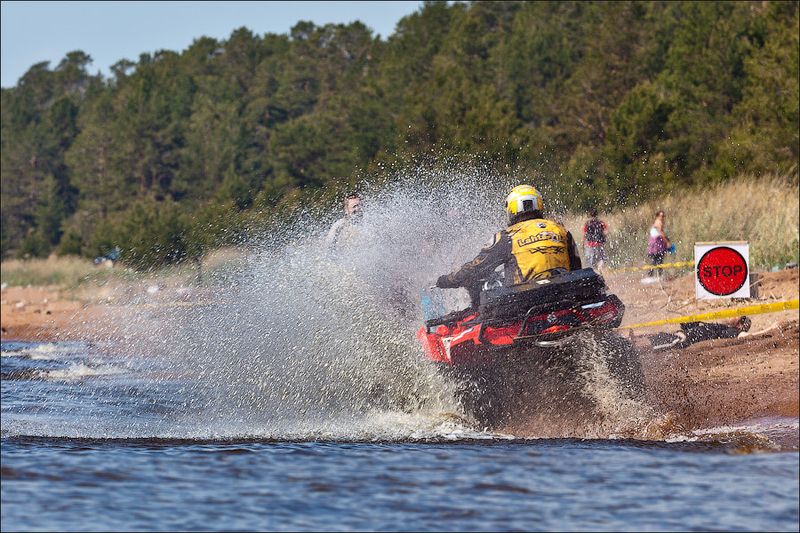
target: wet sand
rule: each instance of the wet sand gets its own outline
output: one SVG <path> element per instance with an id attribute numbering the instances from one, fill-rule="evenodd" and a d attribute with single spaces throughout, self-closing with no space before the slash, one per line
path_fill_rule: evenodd
<path id="1" fill-rule="evenodd" d="M 743 338 L 705 341 L 683 349 L 664 352 L 653 352 L 646 349 L 640 349 L 647 385 L 647 402 L 661 412 L 672 412 L 675 416 L 672 422 L 686 429 L 693 429 L 726 426 L 744 421 L 767 417 L 781 417 L 798 418 L 798 344 L 800 340 L 797 320 L 782 322 L 774 329 L 762 334 Z"/>
<path id="2" fill-rule="evenodd" d="M 752 325 L 747 335 L 732 339 L 719 339 L 701 342 L 682 349 L 656 352 L 651 351 L 647 335 L 659 332 L 673 332 L 679 330 L 678 324 L 624 331 L 633 340 L 642 361 L 647 387 L 647 401 L 661 412 L 671 411 L 677 415 L 680 424 L 693 428 L 718 426 L 756 417 L 780 416 L 797 418 L 800 414 L 798 407 L 799 313 L 794 310 L 751 316 Z M 642 285 L 636 275 L 607 277 L 609 286 L 626 303 L 626 314 L 623 325 L 747 306 L 755 304 L 798 299 L 800 276 L 797 268 L 778 272 L 762 272 L 758 299 L 733 301 L 728 299 L 698 301 L 694 299 L 694 279 L 690 273 L 650 285 Z"/>

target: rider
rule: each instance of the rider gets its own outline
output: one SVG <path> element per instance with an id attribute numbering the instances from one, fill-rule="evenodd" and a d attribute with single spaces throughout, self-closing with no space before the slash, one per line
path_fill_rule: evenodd
<path id="1" fill-rule="evenodd" d="M 491 243 L 482 249 L 476 257 L 456 271 L 438 278 L 436 286 L 440 288 L 466 287 L 475 306 L 480 282 L 487 277 L 500 265 L 504 265 L 504 285 L 513 285 L 554 276 L 582 267 L 573 237 L 564 227 L 554 221 L 544 218 L 542 212 L 543 204 L 541 196 L 533 186 L 519 185 L 513 189 L 506 199 L 506 209 L 509 219 L 509 226 L 495 235 Z"/>

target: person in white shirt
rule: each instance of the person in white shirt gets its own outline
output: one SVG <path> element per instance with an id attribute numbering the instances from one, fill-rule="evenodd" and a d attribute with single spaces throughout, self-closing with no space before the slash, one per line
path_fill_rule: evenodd
<path id="1" fill-rule="evenodd" d="M 334 248 L 344 240 L 346 240 L 352 235 L 355 225 L 362 213 L 362 197 L 357 193 L 347 194 L 344 200 L 344 216 L 336 221 L 331 227 L 325 239 L 325 243 L 328 248 Z"/>

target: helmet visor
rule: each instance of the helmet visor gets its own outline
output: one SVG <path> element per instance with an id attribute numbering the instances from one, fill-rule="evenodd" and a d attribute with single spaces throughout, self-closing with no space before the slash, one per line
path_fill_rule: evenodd
<path id="1" fill-rule="evenodd" d="M 533 195 L 526 195 L 516 199 L 515 209 L 511 210 L 511 214 L 516 214 L 535 211 L 541 209 L 541 201 L 540 197 Z"/>

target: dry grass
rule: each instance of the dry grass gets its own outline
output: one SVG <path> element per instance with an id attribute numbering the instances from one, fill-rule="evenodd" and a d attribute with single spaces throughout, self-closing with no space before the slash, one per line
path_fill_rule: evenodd
<path id="1" fill-rule="evenodd" d="M 72 290 L 81 287 L 100 285 L 115 281 L 120 282 L 162 281 L 171 280 L 175 283 L 181 285 L 196 283 L 198 273 L 196 263 L 189 262 L 179 265 L 168 266 L 147 272 L 137 272 L 119 263 L 113 268 L 102 266 L 95 266 L 89 259 L 73 256 L 60 257 L 52 255 L 46 259 L 5 260 L 0 265 L 0 281 L 10 286 L 56 286 L 60 288 Z M 221 248 L 210 253 L 202 262 L 202 270 L 204 278 L 216 275 L 224 275 L 226 271 L 234 269 L 242 263 L 244 254 L 241 250 L 230 248 Z"/>
<path id="2" fill-rule="evenodd" d="M 246 252 L 242 249 L 229 246 L 219 248 L 208 253 L 202 260 L 202 266 L 204 270 L 214 270 L 226 268 L 233 264 L 239 264 L 246 258 Z"/>
<path id="3" fill-rule="evenodd" d="M 749 241 L 751 268 L 766 268 L 798 261 L 798 249 L 800 245 L 800 205 L 798 199 L 798 185 L 791 180 L 778 177 L 744 177 L 736 181 L 703 189 L 671 194 L 656 201 L 649 201 L 636 207 L 601 216 L 610 226 L 607 254 L 612 266 L 629 266 L 645 264 L 649 229 L 658 210 L 664 210 L 666 215 L 666 233 L 677 247 L 676 255 L 667 255 L 664 262 L 693 260 L 694 242 L 713 241 Z M 584 216 L 572 215 L 565 222 L 578 240 L 581 236 Z"/>
<path id="4" fill-rule="evenodd" d="M 90 260 L 72 256 L 58 257 L 53 255 L 46 259 L 7 260 L 0 263 L 0 280 L 10 286 L 48 286 L 75 287 L 98 270 Z"/>

